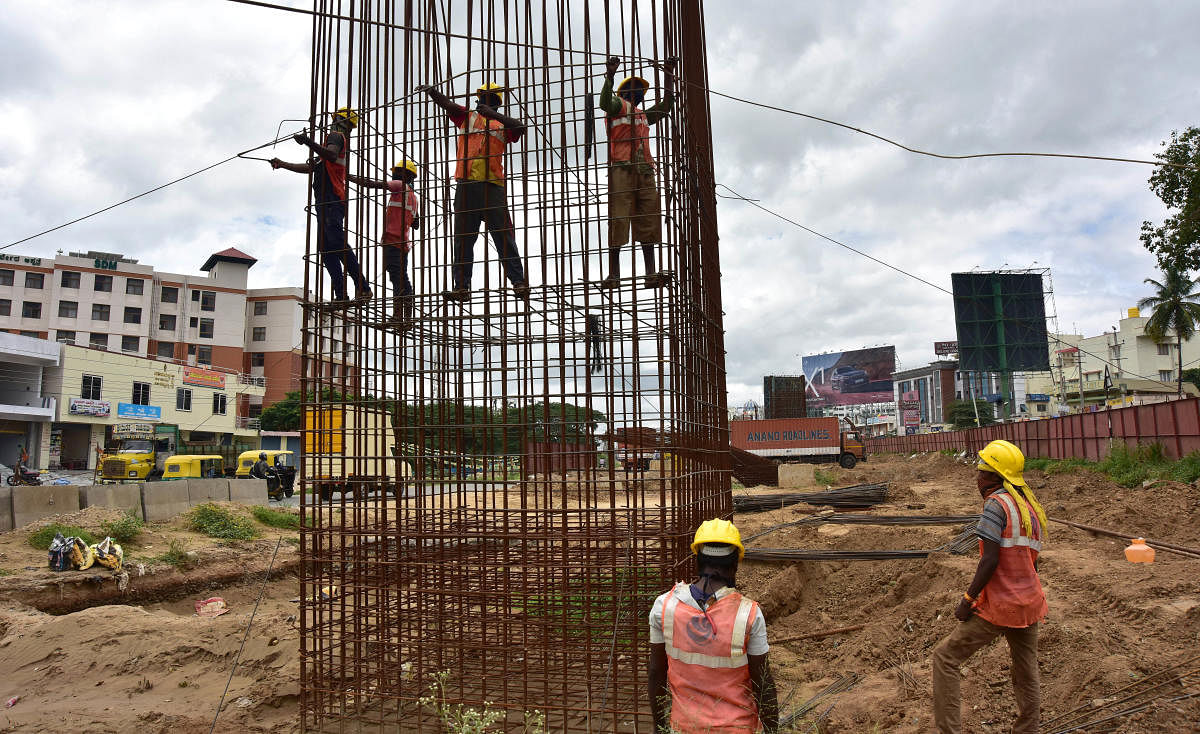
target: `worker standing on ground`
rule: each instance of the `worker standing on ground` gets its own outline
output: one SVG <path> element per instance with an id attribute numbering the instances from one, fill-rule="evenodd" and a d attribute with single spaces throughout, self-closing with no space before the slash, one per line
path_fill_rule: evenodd
<path id="1" fill-rule="evenodd" d="M 631 76 L 622 81 L 613 94 L 614 77 L 620 62 L 616 56 L 607 60 L 606 78 L 600 94 L 599 107 L 607 113 L 606 125 L 609 141 L 609 209 L 608 274 L 601 285 L 606 288 L 616 288 L 620 277 L 620 250 L 628 242 L 631 228 L 633 240 L 640 243 L 646 269 L 645 284 L 649 289 L 667 285 L 668 274 L 657 271 L 655 250 L 663 239 L 659 194 L 656 183 L 654 162 L 649 147 L 650 127 L 665 118 L 673 105 L 674 59 L 670 59 L 664 64 L 668 88 L 662 100 L 644 111 L 640 109 L 650 85 L 645 78 Z"/>
<path id="2" fill-rule="evenodd" d="M 735 590 L 736 569 L 744 553 L 739 531 L 730 521 L 715 519 L 700 524 L 691 547 L 696 556 L 697 578 L 692 584 L 678 582 L 672 590 L 656 598 L 649 617 L 650 625 L 649 697 L 656 731 L 670 731 L 682 734 L 753 734 L 758 731 L 773 734 L 778 730 L 778 701 L 767 658 L 768 646 L 765 619 L 758 605 Z"/>
<path id="3" fill-rule="evenodd" d="M 420 228 L 419 202 L 413 186 L 418 174 L 417 165 L 409 159 L 395 164 L 391 170 L 391 180 L 379 181 L 350 174 L 347 180 L 364 187 L 390 191 L 390 195 L 386 206 L 384 231 L 381 243 L 384 247 L 385 267 L 394 290 L 391 323 L 398 325 L 409 325 L 412 318 L 414 298 L 414 291 L 407 269 L 407 261 L 412 245 L 409 235 L 410 228 L 415 231 Z"/>
<path id="4" fill-rule="evenodd" d="M 474 247 L 481 223 L 485 224 L 500 258 L 505 274 L 518 298 L 527 301 L 530 291 L 516 245 L 513 223 L 507 207 L 503 158 L 507 144 L 517 142 L 526 132 L 526 123 L 498 112 L 503 100 L 503 91 L 500 86 L 489 82 L 476 90 L 476 106 L 473 111 L 459 105 L 428 85 L 418 86 L 445 112 L 458 130 L 455 178 L 457 182 L 454 203 L 454 262 L 452 268 L 452 289 L 444 293 L 446 300 L 469 301 L 474 260 Z"/>
<path id="5" fill-rule="evenodd" d="M 332 306 L 349 306 L 345 277 L 353 278 L 356 288 L 355 303 L 364 303 L 371 298 L 370 288 L 362 273 L 358 258 L 348 245 L 345 224 L 347 212 L 346 186 L 350 133 L 358 124 L 358 114 L 347 106 L 333 112 L 332 129 L 321 145 L 304 132 L 292 136 L 296 142 L 309 148 L 316 156 L 305 163 L 289 163 L 276 158 L 269 160 L 273 169 L 282 169 L 312 175 L 313 200 L 318 222 L 318 254 L 331 279 Z"/>
<path id="6" fill-rule="evenodd" d="M 977 488 L 986 501 L 977 527 L 981 556 L 976 573 L 953 614 L 961 622 L 933 653 L 934 724 L 938 734 L 960 733 L 960 665 L 999 635 L 1005 637 L 1011 653 L 1011 677 L 1019 715 L 1011 730 L 1015 734 L 1033 733 L 1039 731 L 1040 707 L 1039 674 L 1037 652 L 1039 623 L 1049 611 L 1036 569 L 1047 520 L 1045 512 L 1023 479 L 1024 457 L 1018 446 L 1000 439 L 989 443 L 979 454 Z"/>

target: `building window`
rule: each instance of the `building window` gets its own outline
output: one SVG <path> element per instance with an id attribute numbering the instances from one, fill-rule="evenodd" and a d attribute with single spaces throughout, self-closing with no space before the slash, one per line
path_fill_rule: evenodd
<path id="1" fill-rule="evenodd" d="M 58 314 L 59 318 L 76 318 L 78 313 L 78 303 L 74 301 L 60 301 L 59 305 Z"/>
<path id="2" fill-rule="evenodd" d="M 123 352 L 138 352 L 140 345 L 140 338 L 137 336 L 122 336 L 122 344 L 121 348 Z"/>
<path id="3" fill-rule="evenodd" d="M 248 407 L 248 418 L 258 418 L 261 416 L 263 409 L 263 404 L 250 404 Z"/>
<path id="4" fill-rule="evenodd" d="M 1038 403 L 1036 406 L 1036 411 L 1039 413 L 1046 413 L 1048 409 L 1046 403 Z"/>
<path id="5" fill-rule="evenodd" d="M 199 336 L 202 338 L 212 339 L 214 335 L 214 319 L 202 319 L 199 320 Z"/>
<path id="6" fill-rule="evenodd" d="M 14 283 L 14 271 L 11 269 L 0 269 L 0 286 L 12 286 Z"/>
<path id="7" fill-rule="evenodd" d="M 265 367 L 265 353 L 259 352 L 253 352 L 251 355 L 251 367 Z"/>
<path id="8" fill-rule="evenodd" d="M 20 330 L 19 333 L 20 336 L 34 338 L 40 338 L 40 334 L 36 331 L 24 330 Z"/>
<path id="9" fill-rule="evenodd" d="M 212 412 L 215 415 L 225 415 L 227 411 L 227 399 L 225 394 L 221 393 L 213 393 Z"/>
<path id="10" fill-rule="evenodd" d="M 109 335 L 104 333 L 91 333 L 89 339 L 89 346 L 100 349 L 107 349 L 109 339 Z"/>
<path id="11" fill-rule="evenodd" d="M 162 303 L 168 303 L 175 304 L 178 300 L 178 287 L 164 286 L 161 289 L 160 299 Z"/>
<path id="12" fill-rule="evenodd" d="M 135 278 L 126 278 L 126 295 L 143 295 L 144 291 L 144 280 Z"/>
<path id="13" fill-rule="evenodd" d="M 156 352 L 158 357 L 170 359 L 174 357 L 174 343 L 166 342 L 158 342 Z"/>
<path id="14" fill-rule="evenodd" d="M 132 398 L 131 402 L 136 405 L 150 405 L 150 383 L 140 382 L 133 382 Z"/>
<path id="15" fill-rule="evenodd" d="M 198 327 L 198 323 L 199 321 L 198 317 L 191 317 L 189 320 L 189 327 L 194 329 Z"/>
<path id="16" fill-rule="evenodd" d="M 125 307 L 124 312 L 124 323 L 131 324 L 140 324 L 141 320 L 141 308 L 133 307 Z"/>
<path id="17" fill-rule="evenodd" d="M 56 333 L 56 341 L 59 343 L 63 343 L 74 344 L 76 339 L 76 332 L 67 330 L 58 330 Z"/>
<path id="18" fill-rule="evenodd" d="M 38 273 L 27 272 L 25 279 L 25 287 L 33 289 L 44 289 L 44 274 Z"/>
<path id="19" fill-rule="evenodd" d="M 1174 375 L 1172 370 L 1158 370 L 1158 377 L 1159 381 L 1164 382 L 1174 382 Z"/>
<path id="20" fill-rule="evenodd" d="M 1157 354 L 1162 356 L 1166 356 L 1170 355 L 1170 344 L 1166 343 L 1161 343 L 1157 345 Z"/>
<path id="21" fill-rule="evenodd" d="M 194 302 L 199 302 L 201 297 L 200 295 L 200 291 L 196 290 L 191 290 L 191 300 Z"/>
<path id="22" fill-rule="evenodd" d="M 72 271 L 63 271 L 61 277 L 61 286 L 64 288 L 72 288 L 77 289 L 80 287 L 81 277 L 81 273 Z"/>
<path id="23" fill-rule="evenodd" d="M 253 309 L 253 315 L 258 316 L 263 316 L 267 315 L 268 307 L 268 301 L 255 301 Z"/>
<path id="24" fill-rule="evenodd" d="M 110 317 L 110 306 L 107 304 L 93 304 L 91 317 L 93 321 L 109 321 Z"/>
<path id="25" fill-rule="evenodd" d="M 211 291 L 203 291 L 201 294 L 201 311 L 215 311 L 216 293 Z"/>
<path id="26" fill-rule="evenodd" d="M 42 304 L 39 302 L 32 302 L 24 301 L 22 308 L 22 318 L 41 318 L 42 308 Z"/>
<path id="27" fill-rule="evenodd" d="M 112 292 L 113 276 L 97 274 L 94 278 L 94 291 L 99 292 Z"/>
<path id="28" fill-rule="evenodd" d="M 0 299 L 0 316 L 10 316 L 12 303 L 11 299 Z"/>
<path id="29" fill-rule="evenodd" d="M 89 400 L 98 400 L 102 399 L 102 377 L 93 375 L 84 374 L 82 377 L 81 398 Z"/>
<path id="30" fill-rule="evenodd" d="M 182 388 L 178 388 L 176 398 L 176 410 L 183 411 L 191 411 L 192 393 L 191 389 Z"/>
<path id="31" fill-rule="evenodd" d="M 259 342 L 266 340 L 266 327 L 253 327 L 252 332 L 252 341 Z"/>
<path id="32" fill-rule="evenodd" d="M 172 314 L 160 314 L 159 326 L 159 330 L 174 331 L 176 327 L 176 316 Z"/>
<path id="33" fill-rule="evenodd" d="M 198 364 L 211 366 L 212 362 L 212 346 L 198 346 L 196 352 L 197 360 Z"/>

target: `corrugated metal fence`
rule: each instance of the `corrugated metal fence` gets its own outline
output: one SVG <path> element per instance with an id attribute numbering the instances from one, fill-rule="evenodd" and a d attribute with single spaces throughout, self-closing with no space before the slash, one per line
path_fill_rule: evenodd
<path id="1" fill-rule="evenodd" d="M 1170 458 L 1178 458 L 1200 449 L 1200 398 L 1187 399 L 1065 416 L 1056 418 L 998 425 L 950 432 L 872 439 L 868 441 L 868 451 L 904 453 L 938 451 L 943 449 L 977 451 L 994 439 L 1006 439 L 1020 446 L 1027 456 L 1053 458 L 1082 458 L 1098 460 L 1106 456 L 1112 444 L 1121 440 L 1131 447 L 1141 444 L 1161 443 Z"/>

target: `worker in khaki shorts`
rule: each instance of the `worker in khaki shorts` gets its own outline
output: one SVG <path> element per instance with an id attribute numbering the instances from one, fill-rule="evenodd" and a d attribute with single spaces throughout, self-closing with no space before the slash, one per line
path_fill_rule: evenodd
<path id="1" fill-rule="evenodd" d="M 658 271 L 655 265 L 655 249 L 662 240 L 661 212 L 653 158 L 649 148 L 650 127 L 664 119 L 672 107 L 673 98 L 670 88 L 673 84 L 674 58 L 664 64 L 668 88 L 662 100 L 644 111 L 640 108 L 650 83 L 641 77 L 629 76 L 613 91 L 614 76 L 620 62 L 616 56 L 607 60 L 606 79 L 600 94 L 599 107 L 607 113 L 606 125 L 609 141 L 609 258 L 608 274 L 601 284 L 605 288 L 616 288 L 620 277 L 620 250 L 628 241 L 631 228 L 634 241 L 640 243 L 646 267 L 645 287 L 656 288 L 666 285 L 668 278 L 666 273 Z"/>
<path id="2" fill-rule="evenodd" d="M 1015 734 L 1027 734 L 1039 732 L 1040 706 L 1039 673 L 1037 653 L 1039 623 L 1049 611 L 1037 571 L 1037 561 L 1047 521 L 1045 512 L 1023 479 L 1024 456 L 1018 447 L 1007 441 L 996 439 L 979 452 L 977 488 L 986 501 L 977 527 L 981 556 L 976 573 L 954 613 L 960 624 L 933 652 L 934 725 L 938 734 L 958 734 L 961 730 L 960 691 L 962 663 L 999 636 L 1005 637 L 1011 653 L 1011 677 L 1019 715 L 1011 730 Z"/>

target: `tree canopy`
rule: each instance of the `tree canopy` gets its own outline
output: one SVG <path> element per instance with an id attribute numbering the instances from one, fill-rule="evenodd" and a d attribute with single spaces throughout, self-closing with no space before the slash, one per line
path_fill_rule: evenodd
<path id="1" fill-rule="evenodd" d="M 986 426 L 996 423 L 992 406 L 984 400 L 976 400 L 974 407 L 969 399 L 950 402 L 946 409 L 946 418 L 952 425 L 955 430 L 976 427 L 976 408 L 978 408 L 979 425 Z"/>
<path id="2" fill-rule="evenodd" d="M 1178 367 L 1176 376 L 1178 393 L 1182 395 L 1183 372 L 1182 343 L 1194 336 L 1200 323 L 1200 293 L 1196 282 L 1181 268 L 1165 268 L 1162 282 L 1148 278 L 1143 281 L 1155 289 L 1154 295 L 1143 298 L 1138 303 L 1139 309 L 1154 309 L 1146 323 L 1144 332 L 1157 343 L 1167 342 L 1173 333 L 1177 345 Z"/>
<path id="3" fill-rule="evenodd" d="M 1164 149 L 1154 156 L 1162 162 L 1172 164 L 1156 167 L 1148 182 L 1151 190 L 1167 207 L 1169 216 L 1156 226 L 1148 221 L 1143 221 L 1140 239 L 1145 247 L 1156 256 L 1161 270 L 1181 269 L 1186 272 L 1200 270 L 1200 128 L 1190 127 L 1182 132 L 1172 131 L 1170 141 L 1163 141 Z"/>

